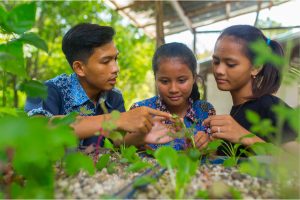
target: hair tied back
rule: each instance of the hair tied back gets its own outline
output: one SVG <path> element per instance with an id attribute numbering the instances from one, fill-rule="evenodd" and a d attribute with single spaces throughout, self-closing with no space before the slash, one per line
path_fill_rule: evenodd
<path id="1" fill-rule="evenodd" d="M 268 37 L 266 42 L 269 47 L 271 42 L 271 41 Z"/>

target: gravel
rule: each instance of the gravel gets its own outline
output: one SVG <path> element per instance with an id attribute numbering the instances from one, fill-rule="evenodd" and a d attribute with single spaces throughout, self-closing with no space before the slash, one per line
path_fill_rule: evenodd
<path id="1" fill-rule="evenodd" d="M 198 170 L 188 186 L 187 186 L 185 198 L 196 198 L 197 190 L 207 190 L 208 192 L 209 198 L 232 198 L 234 197 L 230 191 L 231 188 L 240 191 L 242 198 L 249 199 L 257 199 L 274 198 L 273 187 L 271 181 L 266 179 L 254 177 L 244 174 L 239 173 L 237 169 L 233 167 L 229 168 L 226 168 L 221 165 L 201 165 Z M 155 198 L 160 199 L 164 199 L 175 198 L 173 189 L 170 183 L 169 173 L 167 171 L 159 180 L 156 184 L 150 185 L 145 189 L 138 191 L 134 197 L 138 199 L 151 199 Z"/>
<path id="2" fill-rule="evenodd" d="M 223 165 L 217 164 L 203 164 L 199 166 L 196 174 L 186 188 L 185 193 L 185 199 L 196 198 L 202 198 L 202 196 L 197 196 L 198 191 L 207 191 L 208 198 L 236 198 L 238 197 L 246 199 L 263 199 L 276 198 L 276 194 L 273 189 L 274 187 L 270 179 L 258 177 L 253 177 L 249 175 L 240 173 L 236 167 L 225 168 Z M 68 198 L 75 199 L 97 199 L 106 197 L 107 198 L 120 198 L 112 196 L 123 188 L 128 187 L 130 192 L 132 188 L 127 185 L 132 183 L 134 179 L 141 175 L 144 171 L 137 173 L 127 173 L 124 169 L 130 164 L 118 162 L 120 159 L 113 153 L 111 157 L 117 164 L 115 173 L 109 174 L 106 169 L 97 172 L 92 176 L 82 171 L 75 176 L 68 176 L 63 171 L 57 172 L 57 179 L 55 188 L 56 192 L 55 197 L 58 199 L 64 199 Z M 160 176 L 157 182 L 136 190 L 130 198 L 145 199 L 166 199 L 175 198 L 174 188 L 173 190 L 168 170 L 162 175 Z M 152 158 L 144 157 L 143 160 L 155 165 L 156 161 Z M 109 153 L 108 149 L 99 153 Z M 89 153 L 89 155 L 94 157 L 93 153 Z M 122 198 L 128 198 L 126 196 Z"/>

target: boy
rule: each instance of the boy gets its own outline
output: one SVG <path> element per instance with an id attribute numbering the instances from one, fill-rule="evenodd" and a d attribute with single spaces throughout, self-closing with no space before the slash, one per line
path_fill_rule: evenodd
<path id="1" fill-rule="evenodd" d="M 110 114 L 104 114 L 100 104 L 103 101 L 109 113 L 113 110 L 117 110 L 121 112 L 120 117 L 116 122 L 117 129 L 129 132 L 137 132 L 143 134 L 149 133 L 153 125 L 153 116 L 158 116 L 162 120 L 170 118 L 170 114 L 144 107 L 125 112 L 123 96 L 118 90 L 114 88 L 118 75 L 119 69 L 117 63 L 118 51 L 113 41 L 113 37 L 115 33 L 112 27 L 105 26 L 101 26 L 94 24 L 83 23 L 75 26 L 68 31 L 65 35 L 62 42 L 62 49 L 70 65 L 74 72 L 69 76 L 65 74 L 60 75 L 50 80 L 46 81 L 45 85 L 48 87 L 48 96 L 46 100 L 28 98 L 26 103 L 25 108 L 29 116 L 40 115 L 51 117 L 62 115 L 66 115 L 71 112 L 76 111 L 80 113 L 79 121 L 71 125 L 81 140 L 81 145 L 86 146 L 97 142 L 97 138 L 94 134 L 100 130 L 103 120 L 110 119 Z M 80 112 L 85 109 L 89 112 Z"/>

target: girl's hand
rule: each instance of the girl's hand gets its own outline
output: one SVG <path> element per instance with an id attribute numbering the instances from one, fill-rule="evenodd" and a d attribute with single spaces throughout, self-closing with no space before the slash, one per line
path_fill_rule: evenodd
<path id="1" fill-rule="evenodd" d="M 124 138 L 126 144 L 129 145 L 141 146 L 147 144 L 163 144 L 171 141 L 174 140 L 172 137 L 168 136 L 168 133 L 174 131 L 168 126 L 162 122 L 166 119 L 158 116 L 154 116 L 156 117 L 152 117 L 152 121 L 153 125 L 150 131 L 151 132 L 146 133 L 138 132 L 127 132 L 127 133 Z"/>
<path id="2" fill-rule="evenodd" d="M 175 139 L 171 137 L 167 134 L 175 131 L 170 128 L 165 124 L 162 123 L 161 120 L 155 120 L 154 118 L 152 128 L 149 133 L 145 134 L 144 139 L 144 143 L 149 144 L 162 144 L 167 143 L 173 140 Z"/>
<path id="3" fill-rule="evenodd" d="M 204 149 L 211 140 L 211 138 L 208 134 L 203 131 L 198 131 L 193 137 L 195 145 L 195 148 L 200 149 L 198 150 Z M 191 139 L 191 138 L 187 137 L 189 138 L 186 138 L 186 147 L 193 147 L 193 143 Z"/>
<path id="4" fill-rule="evenodd" d="M 233 116 L 227 115 L 214 115 L 216 116 L 211 116 L 203 121 L 203 125 L 211 128 L 211 133 L 213 138 L 223 139 L 233 143 L 240 143 L 246 146 L 248 146 L 256 142 L 264 142 L 262 139 L 256 136 L 252 137 L 243 137 L 245 136 L 249 134 L 250 134 L 250 132 L 244 128 L 231 117 Z"/>
<path id="5" fill-rule="evenodd" d="M 206 133 L 203 131 L 198 131 L 196 135 L 194 137 L 195 145 L 199 150 L 204 149 L 211 140 L 210 136 Z"/>

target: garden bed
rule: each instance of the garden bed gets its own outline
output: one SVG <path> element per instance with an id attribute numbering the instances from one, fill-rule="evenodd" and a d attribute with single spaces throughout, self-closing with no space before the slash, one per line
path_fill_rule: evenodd
<path id="1" fill-rule="evenodd" d="M 102 149 L 99 155 L 106 153 L 111 153 L 111 159 L 115 164 L 114 170 L 109 172 L 105 167 L 102 171 L 98 171 L 92 176 L 82 171 L 75 176 L 67 176 L 62 170 L 57 174 L 56 189 L 55 197 L 59 199 L 65 198 L 82 199 L 95 199 L 103 197 L 118 198 L 125 198 L 150 199 L 157 198 L 159 199 L 174 198 L 174 192 L 169 175 L 169 171 L 163 169 L 157 165 L 155 159 L 148 157 L 143 157 L 142 160 L 150 163 L 155 169 L 145 169 L 139 172 L 130 173 L 125 170 L 129 165 L 128 163 L 123 163 L 116 154 L 106 149 Z M 185 194 L 185 198 L 201 198 L 205 197 L 214 198 L 271 198 L 276 198 L 273 189 L 271 180 L 265 178 L 253 177 L 249 175 L 240 173 L 236 167 L 225 168 L 222 164 L 200 164 L 195 174 L 186 188 Z M 147 175 L 156 176 L 157 181 L 152 184 L 145 184 L 147 186 L 135 188 L 133 183 L 135 179 Z M 89 156 L 95 156 L 92 152 Z"/>
<path id="2" fill-rule="evenodd" d="M 267 179 L 259 178 L 239 173 L 235 167 L 227 168 L 221 165 L 217 164 L 204 164 L 199 167 L 196 173 L 191 182 L 187 187 L 185 198 L 189 199 L 194 198 L 202 198 L 207 196 L 207 194 L 209 198 L 236 198 L 236 197 L 256 199 L 275 198 L 273 190 L 271 181 Z M 169 173 L 166 171 L 164 175 L 161 177 L 157 183 L 153 185 L 149 185 L 145 188 L 137 191 L 133 197 L 139 199 L 154 199 L 152 198 L 165 199 L 174 198 L 174 191 L 170 183 Z M 205 191 L 208 193 L 203 193 Z"/>

